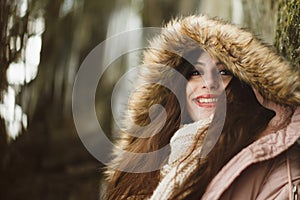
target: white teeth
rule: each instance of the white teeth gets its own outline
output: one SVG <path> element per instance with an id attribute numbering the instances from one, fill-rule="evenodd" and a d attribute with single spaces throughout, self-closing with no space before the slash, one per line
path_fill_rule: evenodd
<path id="1" fill-rule="evenodd" d="M 217 102 L 217 98 L 201 98 L 197 100 L 201 103 L 216 103 Z"/>

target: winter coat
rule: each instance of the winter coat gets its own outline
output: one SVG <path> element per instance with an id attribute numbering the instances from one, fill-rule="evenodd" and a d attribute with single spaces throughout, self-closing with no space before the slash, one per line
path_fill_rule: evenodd
<path id="1" fill-rule="evenodd" d="M 299 198 L 300 186 L 300 143 L 295 142 L 299 138 L 300 116 L 300 106 L 294 113 L 288 125 L 283 127 L 275 132 L 266 134 L 244 149 L 231 159 L 214 178 L 209 185 L 202 199 L 243 200 L 289 199 L 296 200 Z M 176 186 L 180 185 L 196 167 L 198 157 L 197 153 L 200 152 L 201 147 L 195 149 L 191 156 L 186 146 L 194 144 L 197 133 L 192 128 L 204 126 L 207 122 L 198 122 L 195 127 L 195 123 L 188 125 L 190 129 L 184 128 L 176 132 L 171 140 L 171 144 L 172 150 L 168 164 L 164 166 L 161 172 L 162 176 L 161 181 L 149 200 L 164 199 L 168 199 Z M 180 149 L 186 150 L 180 153 Z M 186 158 L 187 154 L 190 157 Z"/>
<path id="2" fill-rule="evenodd" d="M 149 50 L 145 52 L 143 62 L 150 66 L 148 70 L 144 70 L 141 77 L 151 82 L 164 75 L 165 71 L 154 65 L 156 64 L 173 67 L 178 66 L 185 51 L 193 49 L 199 45 L 203 49 L 223 62 L 232 73 L 241 80 L 247 83 L 260 94 L 264 100 L 274 103 L 279 115 L 281 115 L 281 108 L 291 108 L 292 112 L 290 115 L 283 115 L 284 119 L 281 124 L 274 124 L 275 130 L 262 133 L 259 138 L 232 158 L 210 182 L 202 199 L 292 199 L 292 191 L 295 190 L 298 183 L 298 197 L 299 199 L 300 165 L 300 153 L 297 141 L 300 137 L 300 73 L 294 65 L 277 54 L 273 47 L 266 45 L 249 32 L 223 21 L 202 16 L 190 16 L 185 18 L 174 20 L 167 25 L 165 30 L 151 42 Z M 135 120 L 141 115 L 147 115 L 148 109 L 152 104 L 160 104 L 164 99 L 165 92 L 149 86 L 143 90 L 143 95 L 131 95 L 136 100 L 132 107 L 131 114 Z M 169 176 L 171 181 L 176 166 L 166 170 L 163 178 L 151 199 L 160 199 L 160 188 L 165 178 Z M 123 147 L 128 144 L 125 139 L 120 142 Z M 296 191 L 293 195 L 296 196 Z"/>

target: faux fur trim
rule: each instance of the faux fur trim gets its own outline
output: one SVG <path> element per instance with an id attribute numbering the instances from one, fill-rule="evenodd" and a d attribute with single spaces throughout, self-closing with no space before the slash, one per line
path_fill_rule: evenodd
<path id="1" fill-rule="evenodd" d="M 293 64 L 281 57 L 272 46 L 265 44 L 248 31 L 226 22 L 220 20 L 208 18 L 207 16 L 190 16 L 182 19 L 176 19 L 167 24 L 162 34 L 155 38 L 150 44 L 150 48 L 144 55 L 144 63 L 148 65 L 154 64 L 162 64 L 168 66 L 179 66 L 182 54 L 198 45 L 199 45 L 212 56 L 217 58 L 226 64 L 235 76 L 246 82 L 259 91 L 263 97 L 274 102 L 285 105 L 300 106 L 300 73 Z"/>

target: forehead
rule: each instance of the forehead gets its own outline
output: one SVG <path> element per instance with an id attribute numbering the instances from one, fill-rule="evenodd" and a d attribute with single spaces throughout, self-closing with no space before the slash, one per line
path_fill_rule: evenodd
<path id="1" fill-rule="evenodd" d="M 218 69 L 223 68 L 227 68 L 222 61 L 220 61 L 217 57 L 213 56 L 212 56 L 204 50 L 196 50 L 198 49 L 191 51 L 184 55 L 186 56 L 184 57 L 189 64 L 191 70 L 196 68 L 199 69 L 208 69 L 213 68 Z"/>
<path id="2" fill-rule="evenodd" d="M 215 64 L 219 62 L 219 60 L 210 56 L 207 52 L 202 52 L 198 58 L 197 58 L 196 62 L 206 64 L 207 62 L 207 64 L 211 63 L 215 63 Z"/>

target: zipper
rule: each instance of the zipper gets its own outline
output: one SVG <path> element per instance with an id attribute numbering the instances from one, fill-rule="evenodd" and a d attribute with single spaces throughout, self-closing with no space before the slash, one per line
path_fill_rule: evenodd
<path id="1" fill-rule="evenodd" d="M 293 185 L 292 192 L 292 200 L 298 200 L 298 190 L 297 185 Z"/>

